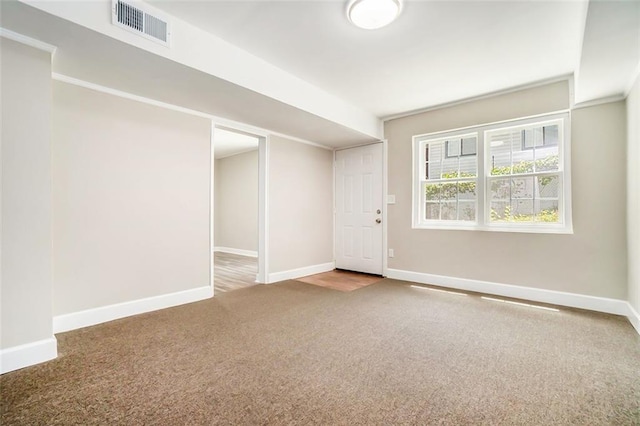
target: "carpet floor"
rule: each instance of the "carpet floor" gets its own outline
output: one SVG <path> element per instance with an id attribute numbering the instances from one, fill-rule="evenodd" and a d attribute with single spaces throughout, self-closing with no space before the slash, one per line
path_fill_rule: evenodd
<path id="1" fill-rule="evenodd" d="M 132 317 L 57 335 L 60 356 L 55 360 L 0 376 L 1 405 L 0 420 L 1 425 L 219 425 L 430 425 L 506 424 L 510 425 L 640 425 L 640 338 L 625 318 L 568 309 L 553 312 L 485 300 L 474 295 L 462 296 L 413 288 L 409 283 L 385 279 L 369 286 L 347 293 L 293 281 L 236 290 L 201 302 Z"/>

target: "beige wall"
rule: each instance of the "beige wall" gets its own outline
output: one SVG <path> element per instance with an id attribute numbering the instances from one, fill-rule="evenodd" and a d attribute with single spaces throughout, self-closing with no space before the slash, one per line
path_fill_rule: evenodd
<path id="1" fill-rule="evenodd" d="M 253 251 L 258 251 L 258 192 L 259 187 L 258 174 L 258 150 L 256 150 L 220 159 L 215 161 L 215 214 L 214 218 L 215 228 L 215 246 Z"/>
<path id="2" fill-rule="evenodd" d="M 54 314 L 58 315 L 201 287 L 209 285 L 209 264 L 210 124 L 207 120 L 62 83 L 56 82 L 53 87 L 53 174 Z"/>
<path id="3" fill-rule="evenodd" d="M 12 347 L 51 338 L 53 334 L 52 323 L 51 218 L 51 161 L 50 134 L 51 112 L 51 55 L 0 37 L 2 110 L 1 174 L 2 191 L 1 196 L 1 310 L 0 349 Z"/>
<path id="4" fill-rule="evenodd" d="M 333 261 L 333 155 L 331 151 L 292 141 L 277 136 L 270 136 L 269 143 L 269 272 L 274 273 L 331 262 Z"/>
<path id="5" fill-rule="evenodd" d="M 622 101 L 572 111 L 572 125 L 573 235 L 536 234 L 472 231 L 417 230 L 411 228 L 412 190 L 412 135 L 427 133 L 556 111 L 570 107 L 567 82 L 553 84 L 444 108 L 390 121 L 385 124 L 385 134 L 389 144 L 389 194 L 396 194 L 396 204 L 388 207 L 388 247 L 394 249 L 395 257 L 389 259 L 388 267 L 395 269 L 620 299 L 625 299 L 627 278 L 625 208 L 626 201 L 625 148 L 625 106 Z"/>
<path id="6" fill-rule="evenodd" d="M 637 312 L 640 313 L 640 77 L 638 77 L 627 99 L 627 130 L 628 134 L 627 157 L 627 183 L 628 187 L 627 212 L 628 238 L 628 274 L 629 283 L 628 300 Z"/>

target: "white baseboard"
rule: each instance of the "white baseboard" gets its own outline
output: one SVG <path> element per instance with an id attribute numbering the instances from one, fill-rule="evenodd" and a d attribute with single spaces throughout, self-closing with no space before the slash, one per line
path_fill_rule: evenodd
<path id="1" fill-rule="evenodd" d="M 635 310 L 631 304 L 627 302 L 628 306 L 628 312 L 627 316 L 630 322 L 639 334 L 640 334 L 640 314 Z"/>
<path id="2" fill-rule="evenodd" d="M 630 305 L 627 301 L 550 290 L 475 280 L 428 274 L 402 270 L 387 269 L 387 277 L 389 278 L 457 289 L 502 296 L 507 297 L 589 310 L 625 316 L 629 316 Z"/>
<path id="3" fill-rule="evenodd" d="M 202 300 L 213 297 L 213 290 L 211 286 L 206 286 L 188 290 L 120 303 L 57 316 L 53 317 L 53 327 L 54 333 L 58 333 L 98 324 L 134 315 L 162 309 Z"/>
<path id="4" fill-rule="evenodd" d="M 268 283 L 273 283 L 291 279 L 294 279 L 310 275 L 331 271 L 335 268 L 335 262 L 329 262 L 327 263 L 321 264 L 295 269 L 279 272 L 274 273 L 270 273 L 268 277 Z"/>
<path id="5" fill-rule="evenodd" d="M 225 247 L 214 247 L 214 252 L 222 252 L 226 253 L 239 255 L 256 258 L 258 257 L 258 252 L 249 250 L 240 249 Z"/>
<path id="6" fill-rule="evenodd" d="M 34 342 L 4 349 L 0 350 L 0 374 L 2 374 L 57 358 L 57 341 L 54 335 L 52 337 Z"/>

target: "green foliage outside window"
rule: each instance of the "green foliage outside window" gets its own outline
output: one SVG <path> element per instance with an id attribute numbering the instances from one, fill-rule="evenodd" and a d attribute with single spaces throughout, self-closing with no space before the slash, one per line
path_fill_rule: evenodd
<path id="1" fill-rule="evenodd" d="M 558 223 L 558 210 L 543 210 L 536 214 L 532 215 L 516 214 L 512 214 L 511 210 L 511 206 L 507 205 L 502 216 L 501 216 L 493 209 L 491 209 L 491 221 L 500 222 L 530 222 L 534 221 L 541 222 Z"/>
<path id="2" fill-rule="evenodd" d="M 427 185 L 426 190 L 426 199 L 430 201 L 449 200 L 455 199 L 457 194 L 469 193 L 475 195 L 476 183 L 475 181 L 463 181 L 461 182 L 455 181 L 450 183 L 440 183 Z M 455 179 L 459 177 L 463 178 L 470 177 L 475 177 L 475 174 L 464 172 L 460 173 L 456 172 L 443 173 L 441 176 L 442 179 Z"/>
<path id="3" fill-rule="evenodd" d="M 426 184 L 426 201 L 434 201 L 455 200 L 459 194 L 467 194 L 476 195 L 476 181 L 455 181 L 449 183 L 442 182 L 435 184 Z M 491 171 L 491 176 L 515 175 L 535 172 L 558 170 L 559 155 L 551 155 L 539 160 L 523 161 L 509 166 L 493 167 Z M 534 215 L 512 214 L 510 205 L 506 207 L 502 215 L 491 208 L 491 220 L 509 222 L 533 222 L 531 221 L 558 223 L 558 209 L 543 210 Z M 441 174 L 441 179 L 473 178 L 476 174 L 456 171 Z M 552 181 L 556 176 L 542 176 L 537 179 L 542 189 Z M 522 185 L 521 181 L 518 185 Z"/>
<path id="4" fill-rule="evenodd" d="M 514 175 L 526 173 L 533 173 L 535 164 L 535 171 L 540 172 L 545 171 L 558 170 L 558 165 L 559 159 L 558 155 L 553 155 L 534 161 L 522 161 L 516 164 L 510 166 L 496 167 L 492 168 L 491 176 L 509 175 L 513 174 Z M 541 177 L 539 181 L 544 188 L 554 177 Z"/>

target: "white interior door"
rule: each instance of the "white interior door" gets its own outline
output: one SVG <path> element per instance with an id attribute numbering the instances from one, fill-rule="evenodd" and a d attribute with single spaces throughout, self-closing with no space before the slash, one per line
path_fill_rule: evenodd
<path id="1" fill-rule="evenodd" d="M 383 147 L 382 143 L 336 151 L 336 223 L 336 268 L 382 275 L 383 247 L 382 205 L 383 195 Z"/>

